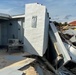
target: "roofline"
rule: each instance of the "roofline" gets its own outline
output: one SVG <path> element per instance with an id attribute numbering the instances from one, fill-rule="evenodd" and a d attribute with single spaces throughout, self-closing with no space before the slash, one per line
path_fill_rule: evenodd
<path id="1" fill-rule="evenodd" d="M 12 17 L 8 14 L 0 13 L 0 16 L 3 17 L 8 17 L 6 18 Z"/>
<path id="2" fill-rule="evenodd" d="M 7 20 L 11 18 L 11 16 L 7 14 L 1 13 L 0 14 L 0 19 L 2 19 Z"/>
<path id="3" fill-rule="evenodd" d="M 24 18 L 25 16 L 25 14 L 22 14 L 18 15 L 10 16 L 13 18 L 11 19 L 18 18 Z"/>

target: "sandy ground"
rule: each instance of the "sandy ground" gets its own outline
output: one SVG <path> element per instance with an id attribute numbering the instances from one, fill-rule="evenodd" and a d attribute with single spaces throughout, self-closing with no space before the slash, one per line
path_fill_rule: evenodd
<path id="1" fill-rule="evenodd" d="M 0 52 L 0 69 L 1 69 L 12 64 L 25 59 L 27 58 L 23 57 L 24 55 L 28 55 L 28 53 L 21 53 L 23 52 L 13 53 L 11 54 L 7 53 L 5 49 L 1 49 Z"/>
<path id="2" fill-rule="evenodd" d="M 30 66 L 29 68 L 23 71 L 25 74 L 26 75 L 38 75 L 38 74 L 35 69 L 34 67 Z"/>
<path id="3" fill-rule="evenodd" d="M 7 53 L 5 49 L 1 49 L 3 50 L 0 50 L 0 69 L 1 69 L 8 66 L 13 64 L 19 61 L 26 59 L 26 58 L 22 56 L 27 55 L 29 54 L 27 53 L 20 53 L 22 52 L 17 53 L 13 53 L 11 54 Z M 25 75 L 38 75 L 38 74 L 33 66 L 30 65 L 28 68 L 23 70 L 24 74 Z"/>

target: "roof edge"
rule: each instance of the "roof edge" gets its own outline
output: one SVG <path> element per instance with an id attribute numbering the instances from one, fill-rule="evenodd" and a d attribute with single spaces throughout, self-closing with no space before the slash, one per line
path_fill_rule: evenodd
<path id="1" fill-rule="evenodd" d="M 25 16 L 25 14 L 19 14 L 21 15 L 16 15 L 10 16 L 13 18 L 24 18 Z"/>

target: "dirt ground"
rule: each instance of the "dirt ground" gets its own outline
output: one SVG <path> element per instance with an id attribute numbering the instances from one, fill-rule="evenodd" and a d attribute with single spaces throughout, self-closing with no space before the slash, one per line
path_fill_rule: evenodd
<path id="1" fill-rule="evenodd" d="M 23 57 L 24 55 L 28 55 L 28 53 L 23 53 L 21 52 L 9 54 L 8 51 L 7 53 L 5 49 L 1 49 L 0 52 L 0 69 L 1 69 L 12 64 L 25 59 L 27 58 Z"/>
<path id="2" fill-rule="evenodd" d="M 9 54 L 8 51 L 7 53 L 5 49 L 1 49 L 3 50 L 0 50 L 0 69 L 1 69 L 8 66 L 13 64 L 19 61 L 26 59 L 25 57 L 22 57 L 29 54 L 25 52 L 26 53 L 17 52 L 19 53 L 15 53 Z M 28 75 L 38 75 L 37 72 L 36 72 L 34 67 L 30 66 L 26 69 L 22 71 L 25 73 L 23 74 Z"/>
<path id="3" fill-rule="evenodd" d="M 39 75 L 35 69 L 34 67 L 30 66 L 29 68 L 23 71 L 25 74 L 26 75 Z"/>

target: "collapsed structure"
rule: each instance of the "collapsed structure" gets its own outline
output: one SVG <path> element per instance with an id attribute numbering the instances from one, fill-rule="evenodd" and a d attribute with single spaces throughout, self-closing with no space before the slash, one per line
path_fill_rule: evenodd
<path id="1" fill-rule="evenodd" d="M 60 36 L 58 31 L 55 26 L 52 22 L 50 24 L 49 15 L 45 6 L 37 3 L 33 3 L 31 4 L 26 4 L 26 10 L 24 15 L 10 16 L 8 15 L 6 16 L 2 14 L 0 20 L 0 32 L 1 30 L 0 35 L 1 35 L 0 37 L 1 41 L 0 39 L 0 45 L 5 46 L 7 46 L 9 38 L 10 39 L 19 39 L 20 41 L 23 45 L 24 51 L 25 51 L 31 54 L 32 55 L 28 55 L 27 57 L 34 58 L 36 61 L 35 65 L 36 65 L 38 61 L 38 65 L 40 65 L 37 69 L 39 73 L 39 75 L 44 75 L 43 72 L 45 68 L 47 72 L 47 74 L 45 72 L 45 75 L 65 75 L 65 74 L 74 75 L 76 74 L 76 72 L 72 71 L 73 68 L 76 67 L 76 65 L 75 61 L 71 59 L 71 56 L 70 56 L 68 51 L 64 45 L 64 44 Z M 8 70 L 6 75 L 10 74 L 8 73 L 10 72 L 14 72 L 14 68 L 15 70 L 15 73 L 12 73 L 12 75 L 17 75 L 16 71 L 17 72 L 21 75 L 23 75 L 23 71 L 19 70 L 22 68 L 26 66 L 27 66 L 27 64 L 23 62 L 23 66 L 21 63 L 20 67 L 18 64 L 15 68 L 15 65 L 14 67 L 10 67 L 12 69 L 9 69 L 9 67 L 5 68 L 0 71 L 0 75 L 5 75 L 4 70 L 5 72 L 7 68 L 8 69 L 10 70 Z M 75 65 L 72 68 L 66 65 L 69 65 L 71 62 L 71 65 Z M 43 69 L 41 72 L 40 69 Z"/>
<path id="2" fill-rule="evenodd" d="M 0 26 L 0 32 L 1 30 L 0 35 L 1 35 L 0 38 L 1 39 L 0 42 L 0 46 L 7 46 L 9 38 L 10 39 L 19 39 L 24 45 L 24 51 L 26 51 L 30 53 L 38 55 L 43 56 L 43 53 L 44 55 L 46 49 L 47 49 L 48 40 L 48 36 L 47 32 L 48 34 L 49 22 L 49 15 L 47 11 L 46 7 L 40 4 L 34 3 L 35 4 L 31 3 L 33 4 L 26 4 L 26 10 L 24 15 L 21 15 L 11 16 L 4 14 L 6 15 L 2 14 L 3 19 L 2 17 L 1 19 Z M 40 11 L 41 10 L 43 11 Z"/>

